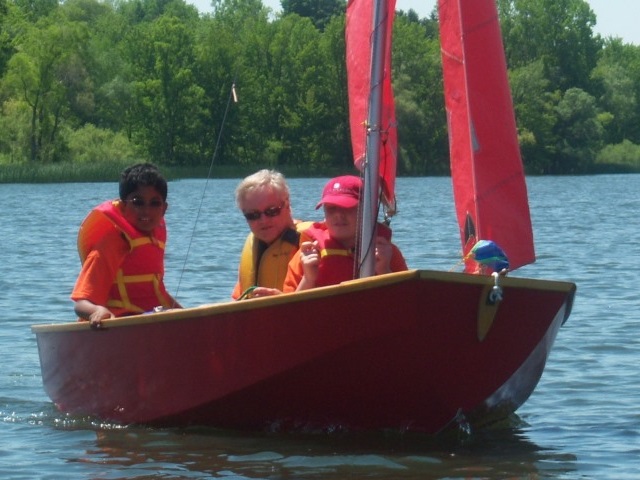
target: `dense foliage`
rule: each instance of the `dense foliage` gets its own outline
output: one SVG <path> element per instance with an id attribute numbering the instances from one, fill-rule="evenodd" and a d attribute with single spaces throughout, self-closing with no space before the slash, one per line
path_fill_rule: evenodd
<path id="1" fill-rule="evenodd" d="M 214 0 L 212 13 L 203 15 L 182 0 L 0 0 L 0 165 L 83 165 L 114 161 L 150 160 L 169 167 L 227 166 L 325 172 L 351 169 L 344 60 L 344 0 L 282 0 L 283 14 L 275 15 L 258 0 Z M 498 0 L 522 151 L 527 172 L 557 174 L 640 170 L 640 48 L 615 38 L 603 39 L 593 32 L 596 18 L 585 0 Z M 448 156 L 436 12 L 424 19 L 412 11 L 399 13 L 394 29 L 394 77 L 400 145 L 400 175 L 447 174 Z"/>

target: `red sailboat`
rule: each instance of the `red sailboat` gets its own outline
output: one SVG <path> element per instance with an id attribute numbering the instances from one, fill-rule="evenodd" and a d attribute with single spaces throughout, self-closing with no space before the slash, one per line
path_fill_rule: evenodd
<path id="1" fill-rule="evenodd" d="M 394 429 L 434 433 L 462 422 L 478 426 L 506 417 L 527 399 L 537 384 L 560 326 L 569 316 L 575 290 L 573 283 L 477 274 L 411 270 L 382 276 L 368 276 L 369 253 L 360 247 L 361 279 L 298 293 L 106 320 L 104 329 L 92 330 L 87 323 L 34 325 L 45 389 L 59 410 L 73 415 L 92 415 L 104 421 L 166 425 L 196 424 L 245 429 Z M 445 86 L 451 135 L 452 169 L 463 245 L 480 240 L 498 243 L 514 267 L 533 261 L 532 239 L 522 167 L 514 138 L 515 132 L 494 0 L 469 2 L 440 0 Z M 354 155 L 363 173 L 365 188 L 361 238 L 365 246 L 375 232 L 378 201 L 392 213 L 395 176 L 395 124 L 389 74 L 390 29 L 395 1 L 385 1 L 351 0 L 348 5 L 347 49 L 364 48 L 375 61 L 366 63 L 367 101 L 351 107 Z M 475 78 L 474 71 L 485 75 L 489 64 L 502 91 L 497 93 Z M 484 41 L 483 61 L 469 43 Z M 355 98 L 354 71 L 350 65 L 350 95 Z M 402 299 L 401 312 L 389 298 Z M 364 47 L 353 45 L 366 36 Z M 491 137 L 499 134 L 506 137 L 493 141 Z M 515 213 L 501 207 L 515 206 Z M 487 164 L 499 159 L 501 166 Z"/>

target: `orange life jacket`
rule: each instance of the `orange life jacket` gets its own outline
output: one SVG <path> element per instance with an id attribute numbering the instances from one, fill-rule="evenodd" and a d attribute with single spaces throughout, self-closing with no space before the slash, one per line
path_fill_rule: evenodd
<path id="1" fill-rule="evenodd" d="M 163 219 L 150 235 L 142 233 L 132 226 L 124 217 L 120 200 L 105 201 L 94 209 L 83 222 L 78 235 L 78 250 L 82 262 L 103 236 L 114 229 L 118 230 L 129 245 L 129 253 L 123 258 L 110 291 L 106 306 L 117 316 L 141 313 L 152 310 L 155 306 L 172 307 L 170 297 L 166 291 L 163 283 L 164 269 L 164 253 L 166 238 L 166 226 Z"/>

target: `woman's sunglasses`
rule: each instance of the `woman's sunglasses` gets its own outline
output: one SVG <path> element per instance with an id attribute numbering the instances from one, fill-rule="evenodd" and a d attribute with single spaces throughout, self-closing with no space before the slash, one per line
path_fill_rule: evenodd
<path id="1" fill-rule="evenodd" d="M 267 217 L 275 217 L 279 216 L 281 212 L 285 205 L 285 201 L 279 206 L 275 207 L 270 207 L 262 211 L 243 212 L 244 217 L 249 221 L 255 221 L 261 218 L 263 214 Z"/>

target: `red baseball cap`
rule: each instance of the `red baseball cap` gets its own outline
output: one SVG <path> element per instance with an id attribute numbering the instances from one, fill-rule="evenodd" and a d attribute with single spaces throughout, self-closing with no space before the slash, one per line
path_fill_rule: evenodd
<path id="1" fill-rule="evenodd" d="M 352 208 L 357 206 L 359 202 L 362 185 L 361 179 L 356 176 L 348 175 L 332 178 L 326 185 L 323 190 L 321 200 L 316 206 L 316 209 L 325 204 L 333 205 L 344 208 Z"/>

